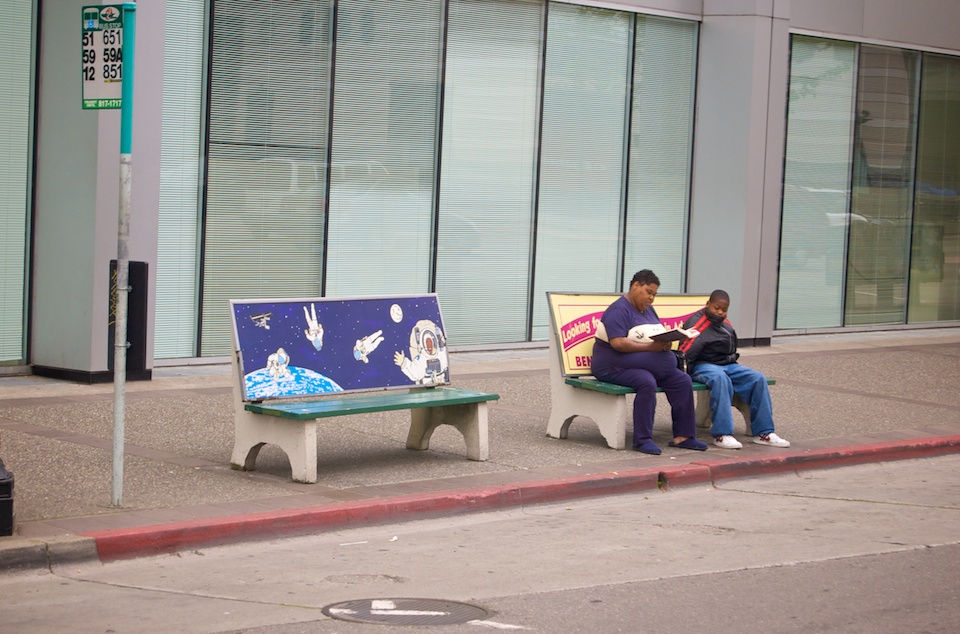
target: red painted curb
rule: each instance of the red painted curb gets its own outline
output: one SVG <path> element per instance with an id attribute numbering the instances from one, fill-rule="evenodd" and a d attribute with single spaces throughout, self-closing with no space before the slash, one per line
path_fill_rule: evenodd
<path id="1" fill-rule="evenodd" d="M 607 473 L 539 481 L 509 486 L 518 488 L 523 504 L 533 504 L 571 499 L 626 493 L 641 490 L 657 490 L 660 469 L 656 468 Z"/>
<path id="2" fill-rule="evenodd" d="M 763 457 L 731 461 L 712 461 L 694 463 L 709 467 L 713 480 L 746 476 L 762 475 L 787 471 L 829 468 L 866 463 L 934 456 L 960 451 L 960 435 L 948 436 L 864 444 L 834 448 L 816 449 L 799 452 L 785 452 Z"/>
<path id="3" fill-rule="evenodd" d="M 492 487 L 475 490 L 434 494 L 416 494 L 385 499 L 364 500 L 320 506 L 171 523 L 125 529 L 114 529 L 84 533 L 80 536 L 94 538 L 99 559 L 104 562 L 137 557 L 172 553 L 191 548 L 220 545 L 242 541 L 304 535 L 323 530 L 367 525 L 385 522 L 414 514 L 419 518 L 502 508 L 519 504 L 517 488 Z"/>
<path id="4" fill-rule="evenodd" d="M 721 479 L 807 469 L 824 468 L 937 455 L 960 452 L 960 435 L 956 435 L 797 452 L 793 451 L 737 460 L 713 460 L 622 472 L 612 472 L 454 491 L 417 494 L 276 511 L 131 528 L 86 532 L 78 535 L 95 540 L 99 560 L 103 562 L 169 553 L 200 547 L 309 534 L 325 530 L 372 525 L 402 520 L 420 519 L 581 498 L 657 489 L 661 482 L 667 487 L 715 481 Z"/>
<path id="5" fill-rule="evenodd" d="M 192 548 L 220 545 L 243 541 L 303 535 L 325 530 L 371 525 L 415 517 L 420 519 L 586 497 L 591 497 L 657 488 L 659 468 L 626 472 L 617 472 L 446 492 L 417 494 L 302 508 L 122 529 L 95 531 L 79 534 L 95 541 L 100 561 L 105 562 L 138 557 L 172 553 Z"/>
<path id="6" fill-rule="evenodd" d="M 699 484 L 712 481 L 712 477 L 711 468 L 707 465 L 699 463 L 690 463 L 692 464 L 678 465 L 671 467 L 667 467 L 661 470 L 660 478 L 664 487 L 668 490 L 673 486 L 680 486 L 694 484 Z"/>

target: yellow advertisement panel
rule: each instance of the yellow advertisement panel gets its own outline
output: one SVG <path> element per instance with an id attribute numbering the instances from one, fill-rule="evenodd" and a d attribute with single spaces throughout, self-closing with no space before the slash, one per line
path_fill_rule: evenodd
<path id="1" fill-rule="evenodd" d="M 584 294 L 547 292 L 553 331 L 564 376 L 590 375 L 595 330 L 604 312 L 622 293 Z M 680 295 L 658 294 L 654 303 L 654 307 L 663 325 L 668 329 L 680 326 L 687 318 L 706 304 L 708 295 Z"/>

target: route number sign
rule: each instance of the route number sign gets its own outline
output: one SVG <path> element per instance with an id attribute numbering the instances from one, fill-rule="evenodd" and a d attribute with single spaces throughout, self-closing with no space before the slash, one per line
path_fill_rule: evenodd
<path id="1" fill-rule="evenodd" d="M 82 109 L 121 109 L 123 68 L 122 56 L 123 34 L 123 13 L 121 5 L 82 6 Z"/>

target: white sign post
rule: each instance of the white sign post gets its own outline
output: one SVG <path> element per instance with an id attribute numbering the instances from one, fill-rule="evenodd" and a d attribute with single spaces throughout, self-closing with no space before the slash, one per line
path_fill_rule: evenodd
<path id="1" fill-rule="evenodd" d="M 112 505 L 122 507 L 122 494 L 124 451 L 124 427 L 127 333 L 127 312 L 129 255 L 128 250 L 131 202 L 132 158 L 133 78 L 136 22 L 136 5 L 133 1 L 117 5 L 82 6 L 82 49 L 83 109 L 120 109 L 120 190 L 118 216 L 118 234 L 114 358 L 114 411 Z M 124 48 L 124 32 L 126 28 L 128 42 Z M 123 71 L 125 66 L 129 70 L 125 79 Z"/>

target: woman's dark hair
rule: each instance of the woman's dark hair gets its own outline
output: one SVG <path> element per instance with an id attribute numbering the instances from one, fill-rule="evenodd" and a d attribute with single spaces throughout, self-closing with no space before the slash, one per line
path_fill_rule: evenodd
<path id="1" fill-rule="evenodd" d="M 660 281 L 656 274 L 652 271 L 647 269 L 643 269 L 635 273 L 631 281 L 631 287 L 633 283 L 638 283 L 642 285 L 655 284 L 660 287 Z"/>

